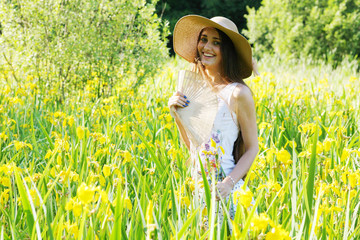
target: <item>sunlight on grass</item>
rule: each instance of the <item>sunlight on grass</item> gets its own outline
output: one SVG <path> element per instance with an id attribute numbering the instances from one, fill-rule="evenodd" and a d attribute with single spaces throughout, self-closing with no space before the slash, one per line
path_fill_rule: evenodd
<path id="1" fill-rule="evenodd" d="M 10 72 L 1 71 L 0 108 L 0 214 L 1 239 L 81 239 L 117 239 L 121 236 L 130 239 L 200 239 L 224 237 L 230 232 L 227 223 L 233 228 L 231 238 L 264 239 L 355 239 L 360 234 L 359 215 L 360 155 L 359 130 L 359 76 L 350 68 L 332 70 L 325 66 L 287 65 L 274 68 L 269 58 L 259 62 L 262 75 L 245 80 L 253 91 L 256 104 L 260 149 L 258 156 L 246 180 L 249 192 L 238 193 L 245 199 L 245 194 L 253 195 L 255 206 L 241 200 L 233 222 L 226 214 L 222 226 L 216 215 L 217 203 L 213 199 L 212 184 L 194 182 L 186 165 L 189 154 L 180 142 L 178 132 L 167 107 L 167 100 L 174 90 L 178 70 L 185 68 L 184 61 L 175 58 L 160 70 L 156 78 L 147 80 L 136 92 L 124 84 L 114 88 L 111 96 L 98 98 L 94 86 L 99 79 L 95 72 L 90 76 L 85 89 L 73 94 L 69 94 L 64 104 L 59 104 L 56 99 L 57 89 L 38 88 L 36 77 L 30 77 L 22 84 L 9 83 Z M 199 199 L 195 193 L 205 187 L 206 194 Z M 210 229 L 204 227 L 205 218 L 209 221 Z"/>

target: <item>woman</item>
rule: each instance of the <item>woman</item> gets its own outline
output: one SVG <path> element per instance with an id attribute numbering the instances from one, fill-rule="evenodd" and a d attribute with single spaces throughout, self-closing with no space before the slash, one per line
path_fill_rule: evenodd
<path id="1" fill-rule="evenodd" d="M 219 194 L 224 200 L 234 190 L 239 189 L 243 183 L 242 179 L 250 168 L 258 152 L 258 143 L 256 119 L 254 102 L 251 91 L 248 86 L 244 83 L 243 78 L 249 77 L 253 70 L 253 64 L 251 53 L 251 48 L 246 39 L 239 34 L 236 25 L 229 19 L 222 17 L 216 17 L 209 19 L 195 15 L 189 15 L 180 19 L 177 23 L 174 30 L 174 49 L 176 53 L 191 63 L 195 64 L 206 79 L 210 82 L 215 92 L 219 97 L 219 105 L 217 114 L 215 118 L 212 133 L 213 140 L 224 150 L 220 162 L 221 167 L 224 171 L 226 176 L 216 185 Z M 183 108 L 192 103 L 180 92 L 176 92 L 169 100 L 168 104 L 172 112 L 179 108 Z M 189 149 L 191 144 L 184 128 L 176 118 L 175 120 L 179 129 L 182 138 Z M 243 144 L 244 150 L 241 155 L 237 154 L 241 151 L 241 141 Z"/>

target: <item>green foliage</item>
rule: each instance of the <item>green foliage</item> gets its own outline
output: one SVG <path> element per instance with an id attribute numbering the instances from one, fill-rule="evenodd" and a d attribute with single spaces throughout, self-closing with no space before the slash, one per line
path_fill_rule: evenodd
<path id="1" fill-rule="evenodd" d="M 166 59 L 166 51 L 165 39 L 168 32 L 166 27 L 154 12 L 156 1 L 148 3 L 144 0 L 118 0 L 114 1 L 108 0 L 78 0 L 74 1 L 60 0 L 47 1 L 43 0 L 35 1 L 31 0 L 13 1 L 1 1 L 0 10 L 2 34 L 0 36 L 0 54 L 16 80 L 22 78 L 15 75 L 17 71 L 36 76 L 41 86 L 48 85 L 61 89 L 64 97 L 65 90 L 82 88 L 87 81 L 103 79 L 94 83 L 98 89 L 98 95 L 104 92 L 109 93 L 116 82 L 125 82 L 136 88 L 140 85 L 145 77 L 152 77 L 157 70 L 159 65 Z"/>
<path id="2" fill-rule="evenodd" d="M 187 0 L 182 2 L 180 5 L 179 2 L 174 0 L 160 0 L 157 5 L 157 14 L 163 14 L 164 18 L 168 19 L 172 30 L 174 26 L 178 19 L 185 15 L 190 14 L 198 14 L 210 18 L 216 16 L 224 16 L 229 18 L 235 22 L 239 29 L 245 28 L 246 24 L 244 14 L 247 13 L 246 8 L 247 6 L 256 8 L 257 9 L 260 5 L 261 0 L 222 0 L 224 1 L 214 0 L 203 1 L 195 0 Z"/>
<path id="3" fill-rule="evenodd" d="M 297 58 L 302 56 L 325 60 L 334 65 L 339 64 L 343 59 L 348 58 L 352 59 L 357 58 L 360 53 L 360 34 L 359 30 L 360 26 L 360 1 L 356 0 L 321 0 L 317 1 L 303 0 L 298 0 L 294 1 L 286 0 L 279 1 L 275 0 L 262 0 L 262 6 L 257 10 L 250 8 L 248 9 L 249 13 L 246 17 L 248 21 L 248 29 L 243 32 L 248 36 L 251 43 L 254 43 L 256 54 L 261 56 L 265 53 L 275 54 L 279 56 L 293 57 Z"/>

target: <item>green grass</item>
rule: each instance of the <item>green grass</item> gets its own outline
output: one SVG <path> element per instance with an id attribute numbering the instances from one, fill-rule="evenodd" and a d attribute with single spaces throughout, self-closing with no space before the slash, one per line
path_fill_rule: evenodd
<path id="1" fill-rule="evenodd" d="M 150 79 L 135 92 L 128 88 L 125 81 L 113 90 L 113 96 L 96 98 L 91 77 L 87 88 L 75 94 L 69 94 L 66 102 L 59 104 L 56 99 L 56 89 L 38 90 L 36 78 L 32 78 L 35 85 L 27 83 L 10 85 L 1 79 L 3 87 L 0 91 L 0 239 L 119 239 L 211 239 L 224 238 L 229 232 L 228 226 L 217 221 L 214 185 L 204 184 L 205 191 L 191 179 L 189 168 L 186 164 L 189 154 L 180 140 L 177 130 L 167 108 L 167 100 L 174 90 L 178 70 L 188 67 L 185 62 L 176 58 L 163 67 L 155 79 Z M 273 58 L 265 58 L 259 62 L 261 76 L 245 80 L 254 92 L 259 130 L 260 151 L 246 179 L 246 185 L 254 195 L 255 205 L 247 209 L 239 203 L 233 226 L 232 239 L 255 239 L 260 235 L 275 239 L 356 239 L 360 234 L 358 214 L 360 206 L 359 188 L 360 182 L 359 159 L 359 77 L 352 63 L 344 63 L 341 68 L 333 70 L 324 64 L 301 60 L 297 63 L 283 63 Z M 202 227 L 206 215 L 208 219 L 209 229 Z M 266 225 L 261 225 L 258 220 L 261 213 Z M 200 197 L 194 197 L 199 190 L 206 193 Z M 224 224 L 228 222 L 229 214 L 225 214 Z M 203 201 L 208 205 L 204 210 Z M 83 183 L 87 188 L 79 188 Z M 79 129 L 85 129 L 82 135 Z"/>

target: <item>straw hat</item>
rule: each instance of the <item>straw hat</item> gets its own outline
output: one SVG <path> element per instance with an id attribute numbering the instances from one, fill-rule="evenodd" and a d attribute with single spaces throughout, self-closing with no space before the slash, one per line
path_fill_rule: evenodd
<path id="1" fill-rule="evenodd" d="M 174 51 L 179 55 L 189 62 L 195 62 L 195 58 L 197 57 L 197 48 L 198 38 L 201 30 L 208 27 L 212 27 L 220 30 L 224 32 L 232 41 L 235 47 L 237 53 L 239 64 L 240 71 L 243 78 L 251 77 L 252 69 L 252 54 L 251 47 L 248 42 L 239 32 L 235 24 L 230 20 L 224 17 L 214 17 L 210 19 L 197 15 L 188 15 L 181 18 L 176 24 L 174 30 L 173 40 L 174 46 Z"/>

